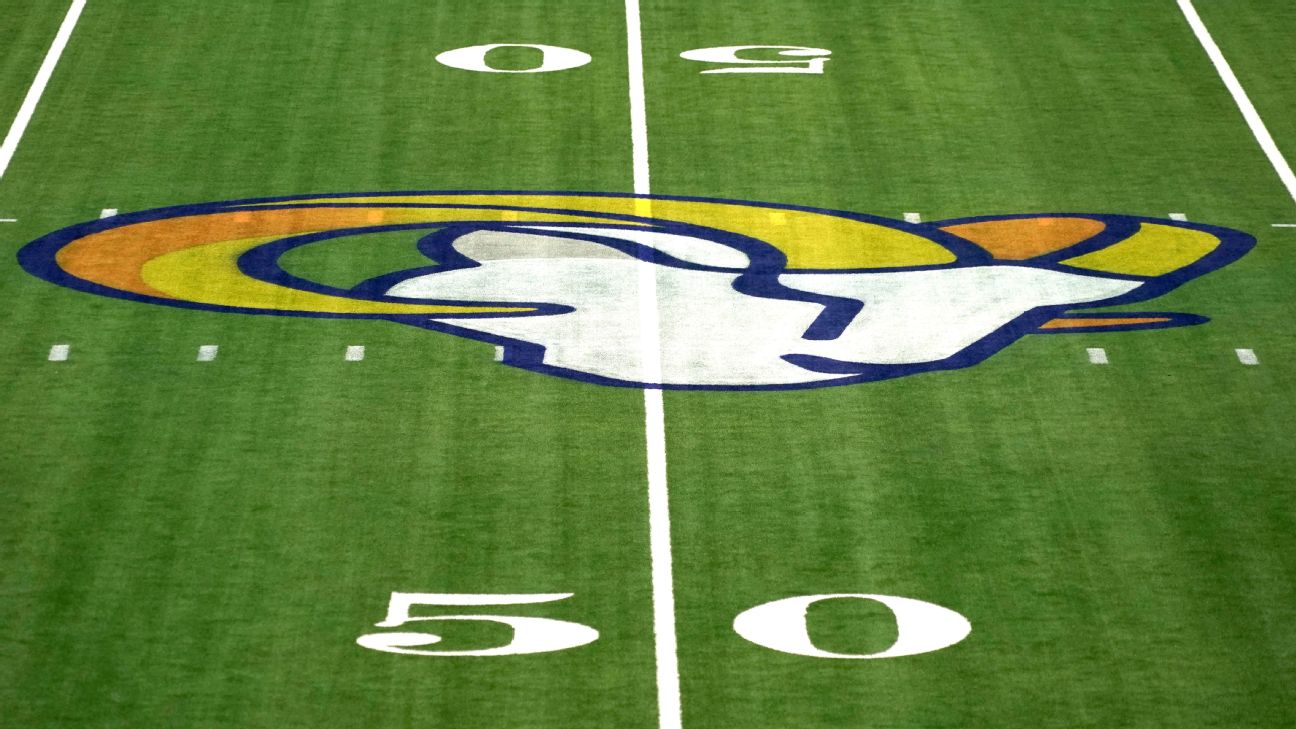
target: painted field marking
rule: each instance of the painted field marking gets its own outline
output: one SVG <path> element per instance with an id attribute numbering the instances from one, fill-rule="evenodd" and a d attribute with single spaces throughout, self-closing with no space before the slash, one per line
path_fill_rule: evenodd
<path id="1" fill-rule="evenodd" d="M 1087 348 L 1088 359 L 1091 364 L 1100 365 L 1105 365 L 1109 364 L 1107 353 L 1104 348 Z"/>
<path id="2" fill-rule="evenodd" d="M 1239 361 L 1244 365 L 1258 365 L 1259 361 L 1253 349 L 1240 348 L 1235 350 L 1236 355 Z"/>
<path id="3" fill-rule="evenodd" d="M 2 218 L 4 219 L 0 219 L 0 223 L 14 223 L 18 222 L 17 219 L 9 218 Z"/>
<path id="4" fill-rule="evenodd" d="M 505 347 L 501 346 L 494 346 L 494 362 L 503 362 L 505 355 Z"/>
<path id="5" fill-rule="evenodd" d="M 43 94 L 86 4 L 86 0 L 73 0 L 57 33 L 34 79 L 6 136 L 0 146 L 0 179 L 3 177 L 31 120 Z"/>
<path id="6" fill-rule="evenodd" d="M 62 362 L 68 360 L 70 353 L 70 345 L 66 344 L 56 344 L 50 348 L 48 356 L 48 361 L 55 362 Z"/>
<path id="7" fill-rule="evenodd" d="M 346 347 L 344 358 L 345 361 L 354 362 L 363 361 L 365 358 L 365 346 L 361 345 L 351 345 Z"/>
<path id="8" fill-rule="evenodd" d="M 1183 213 L 1169 213 L 1168 217 L 1172 220 L 1177 221 L 1183 222 L 1187 221 L 1187 216 Z"/>
<path id="9" fill-rule="evenodd" d="M 1282 154 L 1250 99 L 1199 15 L 1191 0 L 1178 0 L 1178 4 L 1187 21 L 1233 98 L 1257 141 L 1294 202 L 1296 202 L 1296 175 Z"/>
<path id="10" fill-rule="evenodd" d="M 1280 224 L 1273 224 L 1272 227 L 1283 228 L 1296 228 L 1296 224 L 1288 224 L 1282 223 Z"/>
<path id="11" fill-rule="evenodd" d="M 770 222 L 776 225 L 787 225 L 787 216 L 785 212 L 775 212 L 770 212 L 769 215 Z"/>
<path id="12" fill-rule="evenodd" d="M 644 399 L 652 594 L 659 729 L 682 729 L 682 722 L 676 628 L 663 397 L 661 388 L 644 388 Z M 625 0 L 630 120 L 634 194 L 647 195 L 651 192 L 642 39 L 639 0 Z M 660 334 L 656 273 L 650 266 L 641 266 L 639 276 L 639 308 L 643 354 L 643 382 L 662 382 Z"/>
<path id="13" fill-rule="evenodd" d="M 218 354 L 219 349 L 218 345 L 201 345 L 198 350 L 196 361 L 201 362 L 210 362 L 215 360 Z"/>
<path id="14" fill-rule="evenodd" d="M 908 223 L 914 224 L 921 223 L 921 215 L 916 212 L 905 212 L 903 215 L 904 220 Z"/>
<path id="15" fill-rule="evenodd" d="M 104 219 L 118 215 L 119 210 L 115 208 L 106 208 L 101 210 L 100 219 Z"/>

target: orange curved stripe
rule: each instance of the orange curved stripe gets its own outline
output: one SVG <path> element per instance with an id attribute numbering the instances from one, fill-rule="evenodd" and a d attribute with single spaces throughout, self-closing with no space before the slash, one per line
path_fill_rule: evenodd
<path id="1" fill-rule="evenodd" d="M 1168 317 L 1144 317 L 1110 318 L 1105 317 L 1101 318 L 1066 318 L 1054 319 L 1042 325 L 1040 329 L 1059 330 L 1082 328 L 1119 327 L 1145 325 L 1163 323 L 1173 320 Z"/>
<path id="2" fill-rule="evenodd" d="M 970 241 L 987 251 L 997 260 L 1024 260 L 1066 248 L 1088 239 L 1103 231 L 1105 224 L 1100 221 L 1081 217 L 1038 217 L 978 222 L 947 226 L 940 229 Z"/>
<path id="3" fill-rule="evenodd" d="M 287 236 L 352 227 L 409 223 L 505 219 L 506 211 L 444 208 L 299 208 L 268 210 L 242 210 L 195 215 L 124 225 L 88 235 L 65 246 L 55 255 L 58 265 L 73 276 L 109 287 L 142 295 L 172 299 L 177 298 L 148 284 L 141 274 L 146 263 L 167 254 L 193 247 L 229 241 Z M 597 219 L 573 215 L 536 213 L 526 215 L 528 222 L 601 222 Z"/>

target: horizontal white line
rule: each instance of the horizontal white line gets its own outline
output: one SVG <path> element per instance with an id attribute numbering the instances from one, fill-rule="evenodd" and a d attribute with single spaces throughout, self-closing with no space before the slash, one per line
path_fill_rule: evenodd
<path id="1" fill-rule="evenodd" d="M 1272 227 L 1285 228 L 1296 228 L 1296 224 L 1273 224 Z"/>
<path id="2" fill-rule="evenodd" d="M 2 218 L 4 219 L 0 219 L 0 223 L 14 223 L 18 222 L 17 219 L 7 218 Z"/>

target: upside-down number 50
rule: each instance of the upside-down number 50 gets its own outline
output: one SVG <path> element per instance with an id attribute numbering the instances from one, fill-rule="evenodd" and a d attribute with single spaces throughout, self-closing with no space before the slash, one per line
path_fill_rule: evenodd
<path id="1" fill-rule="evenodd" d="M 593 56 L 580 50 L 558 46 L 526 43 L 492 43 L 448 50 L 436 56 L 435 60 L 443 65 L 460 70 L 488 73 L 531 74 L 564 71 L 584 66 L 592 62 Z M 830 50 L 810 47 L 779 45 L 738 45 L 687 50 L 679 54 L 682 59 L 716 65 L 699 72 L 703 74 L 822 74 L 831 54 Z M 490 64 L 489 55 L 499 48 L 529 48 L 539 52 L 538 63 L 528 68 L 501 68 Z"/>

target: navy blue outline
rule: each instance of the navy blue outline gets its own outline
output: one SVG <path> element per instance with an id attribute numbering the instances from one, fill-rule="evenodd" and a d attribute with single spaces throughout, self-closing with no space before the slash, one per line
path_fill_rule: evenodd
<path id="1" fill-rule="evenodd" d="M 735 278 L 734 289 L 754 296 L 809 301 L 823 305 L 825 310 L 803 336 L 807 339 L 834 339 L 861 310 L 858 301 L 794 290 L 777 282 L 782 272 L 802 274 L 946 269 L 990 264 L 1050 269 L 1077 275 L 1100 276 L 1097 272 L 1066 266 L 1062 262 L 1122 240 L 1144 222 L 1206 232 L 1220 239 L 1219 247 L 1191 265 L 1157 278 L 1100 274 L 1104 278 L 1125 278 L 1143 283 L 1136 291 L 1083 306 L 1117 306 L 1158 297 L 1197 277 L 1236 261 L 1255 246 L 1255 238 L 1241 231 L 1197 223 L 1131 215 L 1036 213 L 979 216 L 912 224 L 872 215 L 805 206 L 686 196 L 550 191 L 459 190 L 370 193 L 332 193 L 249 199 L 159 208 L 79 224 L 48 234 L 24 246 L 17 254 L 19 265 L 30 274 L 60 286 L 97 295 L 192 309 L 265 315 L 391 320 L 505 347 L 503 363 L 533 371 L 602 385 L 671 390 L 785 390 L 829 387 L 974 366 L 1028 334 L 1102 332 L 1203 324 L 1207 318 L 1189 314 L 1076 314 L 1073 305 L 1042 307 L 1024 314 L 946 360 L 908 365 L 872 365 L 790 353 L 783 359 L 812 371 L 843 376 L 811 383 L 731 386 L 642 383 L 610 379 L 543 364 L 543 346 L 470 330 L 443 319 L 565 314 L 571 308 L 542 303 L 436 301 L 385 296 L 379 286 L 425 273 L 479 265 L 453 250 L 448 241 L 468 229 L 560 226 L 564 223 L 428 223 L 368 226 L 283 238 L 248 251 L 239 261 L 239 270 L 252 277 L 302 290 L 382 302 L 535 308 L 536 312 L 506 313 L 417 315 L 366 314 L 265 310 L 167 299 L 118 290 L 73 277 L 56 265 L 56 252 L 79 238 L 117 227 L 169 218 L 238 211 L 328 207 L 454 207 L 572 214 L 572 210 L 506 205 L 392 202 L 326 202 L 356 197 L 383 198 L 435 195 L 515 196 L 520 195 L 632 198 L 714 203 L 817 213 L 885 226 L 919 235 L 949 250 L 957 259 L 949 264 L 887 268 L 822 270 L 786 268 L 786 256 L 767 243 L 726 231 L 654 218 L 579 210 L 580 216 L 609 219 L 608 227 L 626 227 L 625 222 L 647 223 L 655 229 L 701 236 L 746 252 L 753 264 Z M 438 265 L 376 277 L 349 289 L 338 289 L 291 276 L 278 265 L 279 257 L 290 248 L 333 238 L 366 233 L 417 229 L 444 230 L 424 236 L 417 245 Z M 1039 217 L 1068 217 L 1102 221 L 1105 230 L 1078 244 L 1026 261 L 998 261 L 982 248 L 941 228 L 960 224 Z M 1170 321 L 1149 325 L 1053 330 L 1040 330 L 1041 325 L 1054 318 L 1110 318 L 1141 316 L 1167 317 Z M 618 239 L 564 233 L 560 234 L 613 246 L 640 259 L 683 268 L 737 272 L 688 263 Z"/>

